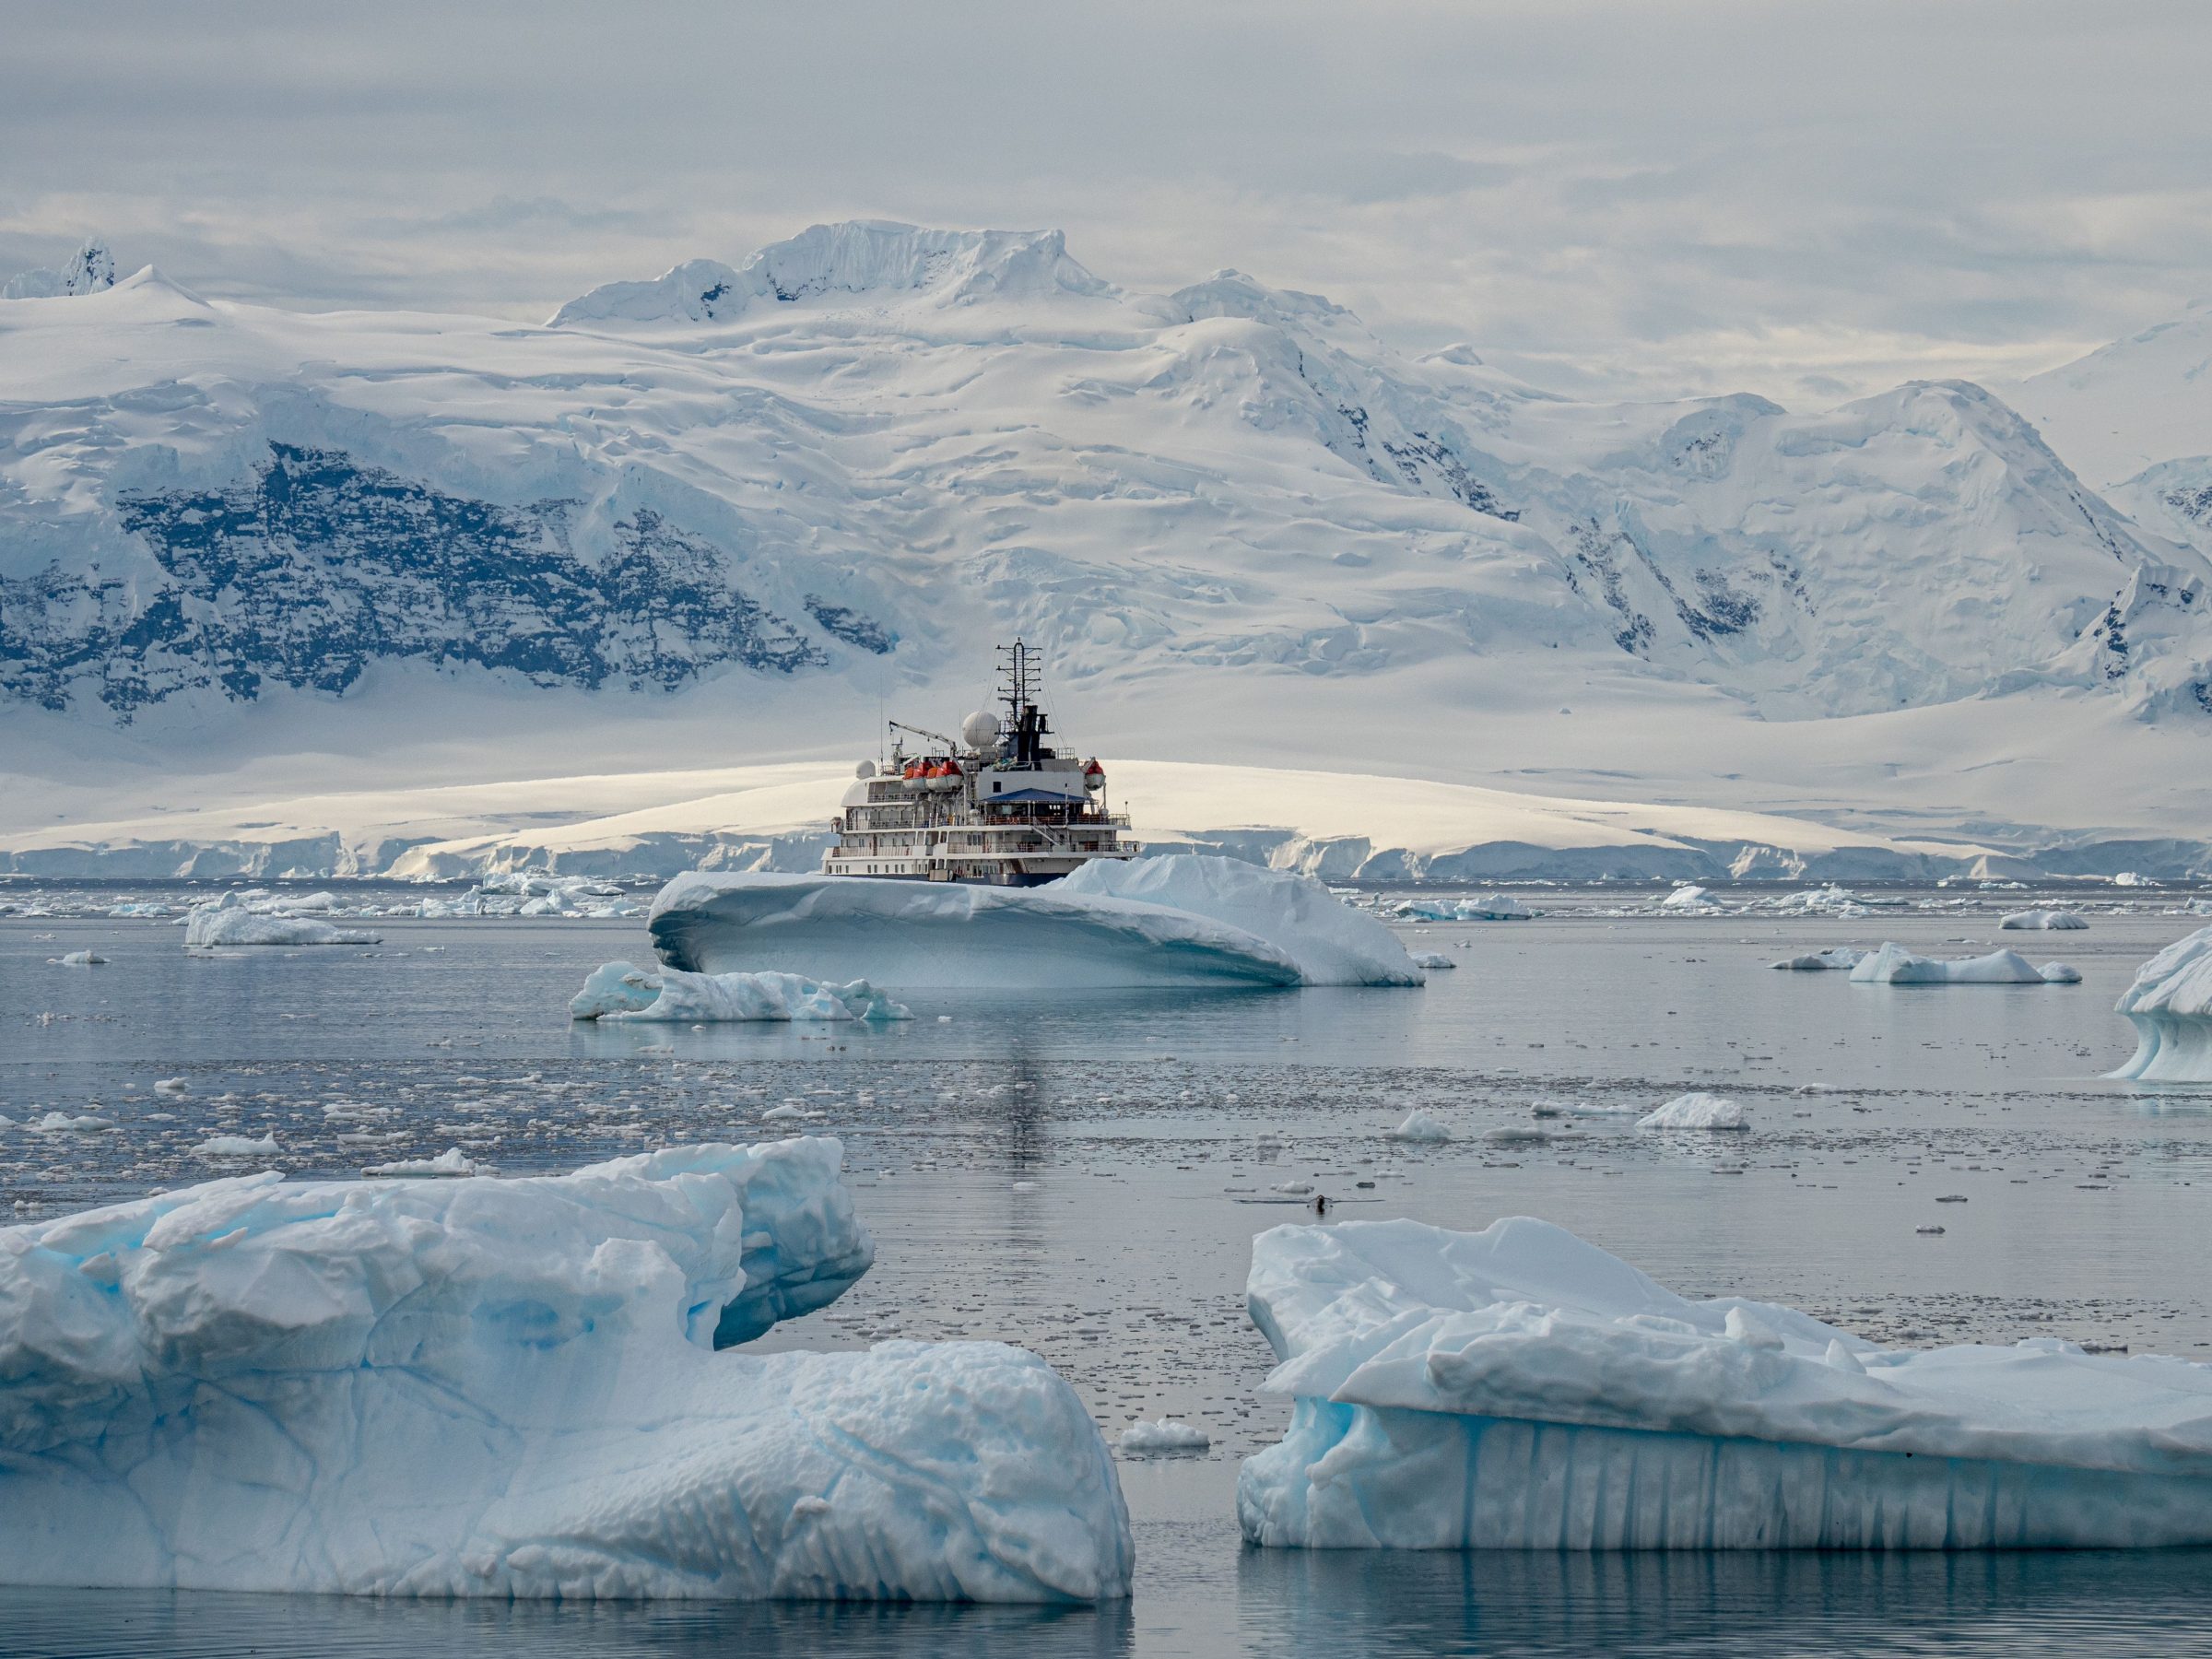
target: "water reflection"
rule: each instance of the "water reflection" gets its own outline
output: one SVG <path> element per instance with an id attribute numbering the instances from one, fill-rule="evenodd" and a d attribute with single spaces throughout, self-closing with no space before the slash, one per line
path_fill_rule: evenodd
<path id="1" fill-rule="evenodd" d="M 1241 1624 L 1251 1651 L 1269 1653 L 1454 1655 L 1641 1653 L 1744 1655 L 1806 1653 L 2104 1653 L 2171 1652 L 2203 1630 L 2203 1588 L 2212 1556 L 2206 1551 L 1917 1553 L 1783 1552 L 1497 1553 L 1245 1550 L 1238 1568 Z"/>
<path id="2" fill-rule="evenodd" d="M 574 1659 L 605 1654 L 745 1654 L 749 1659 L 818 1659 L 818 1655 L 1034 1655 L 1038 1659 L 1101 1659 L 1131 1653 L 1132 1619 L 1126 1604 L 1105 1609 L 806 1604 L 550 1605 L 525 1603 L 384 1601 L 364 1598 L 216 1594 L 0 1589 L 0 1650 L 13 1659 L 229 1659 L 249 1652 L 300 1659 L 529 1654 L 535 1659 Z"/>

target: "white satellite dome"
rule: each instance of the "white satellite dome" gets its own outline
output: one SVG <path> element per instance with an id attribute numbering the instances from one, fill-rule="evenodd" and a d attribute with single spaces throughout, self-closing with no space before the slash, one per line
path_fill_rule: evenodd
<path id="1" fill-rule="evenodd" d="M 872 779 L 875 775 L 877 770 L 874 760 L 863 759 L 856 765 L 855 777 L 861 780 Z"/>
<path id="2" fill-rule="evenodd" d="M 972 748 L 982 749 L 996 742 L 1001 733 L 1000 724 L 995 714 L 988 711 L 977 711 L 967 715 L 963 720 L 960 730 L 963 741 Z"/>

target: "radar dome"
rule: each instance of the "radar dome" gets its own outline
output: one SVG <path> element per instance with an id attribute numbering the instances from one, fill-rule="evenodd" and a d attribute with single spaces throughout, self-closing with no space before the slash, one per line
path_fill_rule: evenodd
<path id="1" fill-rule="evenodd" d="M 972 748 L 982 749 L 994 743 L 1000 735 L 1000 723 L 994 714 L 987 711 L 979 711 L 965 716 L 960 728 L 963 741 Z"/>
<path id="2" fill-rule="evenodd" d="M 865 781 L 875 776 L 877 769 L 873 760 L 864 759 L 857 764 L 855 771 L 855 778 Z"/>

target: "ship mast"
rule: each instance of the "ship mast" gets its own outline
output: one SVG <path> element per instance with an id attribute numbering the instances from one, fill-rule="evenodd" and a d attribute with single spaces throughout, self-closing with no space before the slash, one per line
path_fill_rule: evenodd
<path id="1" fill-rule="evenodd" d="M 1006 725 L 1015 768 L 1034 769 L 1041 759 L 1053 758 L 1053 751 L 1041 746 L 1041 740 L 1050 731 L 1049 721 L 1037 705 L 1037 680 L 1030 650 L 1019 637 L 1012 645 L 998 647 L 1004 678 L 1002 697 L 1009 712 Z"/>

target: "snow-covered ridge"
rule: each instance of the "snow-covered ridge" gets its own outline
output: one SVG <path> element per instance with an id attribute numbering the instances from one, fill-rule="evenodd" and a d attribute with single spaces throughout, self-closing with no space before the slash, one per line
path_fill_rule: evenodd
<path id="1" fill-rule="evenodd" d="M 1090 1600 L 1126 1594 L 1132 1548 L 1109 1453 L 1076 1394 L 1035 1357 L 992 1343 L 885 1343 L 865 1353 L 715 1353 L 832 1300 L 868 1268 L 874 1249 L 839 1178 L 838 1143 L 805 1139 L 752 1147 L 676 1147 L 554 1177 L 286 1183 L 269 1172 L 0 1232 L 0 1581 L 20 1583 L 495 1596 Z"/>
<path id="2" fill-rule="evenodd" d="M 1520 1217 L 1466 1234 L 1405 1221 L 1277 1228 L 1255 1240 L 1247 1302 L 1280 1361 L 1265 1386 L 1297 1402 L 1289 1435 L 1243 1465 L 1238 1504 L 1247 1538 L 1275 1546 L 1423 1547 L 2004 1547 L 2183 1545 L 2212 1542 L 2212 1369 L 2174 1359 L 2095 1357 L 2057 1339 L 1924 1351 L 1885 1350 L 1790 1308 L 1731 1298 L 1689 1301 L 1557 1226 Z"/>
<path id="3" fill-rule="evenodd" d="M 761 305 L 788 305 L 814 300 L 891 301 L 924 295 L 937 304 L 959 304 L 990 298 L 1030 300 L 1059 294 L 1079 297 L 1105 296 L 1113 290 L 1068 257 L 1061 231 L 934 230 L 886 220 L 813 225 L 797 236 L 762 248 L 737 268 L 706 258 L 680 264 L 657 279 L 606 284 L 560 307 L 547 325 L 557 327 L 617 323 L 707 323 L 735 319 Z"/>
<path id="4" fill-rule="evenodd" d="M 827 755 L 856 744 L 879 689 L 967 707 L 993 641 L 1018 631 L 1041 647 L 1061 693 L 1107 713 L 1122 753 L 1186 753 L 1189 710 L 1209 709 L 1218 759 L 1280 760 L 1288 731 L 1318 770 L 1426 771 L 1475 712 L 1487 774 L 1646 801 L 1744 801 L 1817 818 L 1899 807 L 1886 827 L 2017 824 L 2024 841 L 2202 838 L 2212 773 L 2169 747 L 2212 736 L 2212 569 L 2176 523 L 2124 514 L 2001 400 L 1964 383 L 1917 384 L 1826 412 L 1786 411 L 1756 397 L 1603 406 L 1545 394 L 1455 351 L 1408 360 L 1338 305 L 1232 272 L 1149 297 L 1114 290 L 1073 264 L 1056 234 L 824 226 L 731 266 L 691 265 L 558 329 L 402 313 L 305 315 L 196 298 L 148 271 L 73 300 L 0 305 L 0 707 L 39 738 L 29 767 L 82 777 L 245 753 L 346 756 L 366 782 L 421 777 L 423 736 L 457 718 L 500 732 L 516 777 L 577 761 L 687 765 L 701 751 Z"/>

